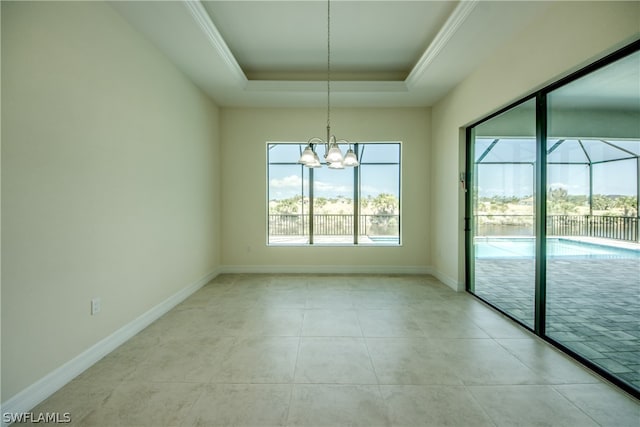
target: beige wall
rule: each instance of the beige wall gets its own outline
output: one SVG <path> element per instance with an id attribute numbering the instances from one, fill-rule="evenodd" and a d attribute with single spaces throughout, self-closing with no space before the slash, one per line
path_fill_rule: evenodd
<path id="1" fill-rule="evenodd" d="M 153 46 L 138 35 L 107 4 L 94 2 L 42 3 L 2 1 L 2 304 L 2 398 L 8 399 L 146 311 L 213 271 L 220 263 L 219 201 L 220 189 L 217 108 Z M 102 298 L 102 312 L 92 317 L 89 310 L 91 297 Z"/>
<path id="2" fill-rule="evenodd" d="M 640 2 L 558 2 L 550 5 L 545 14 L 494 54 L 480 67 L 432 108 L 432 138 L 433 144 L 431 161 L 432 211 L 430 222 L 432 228 L 431 241 L 435 272 L 441 279 L 457 281 L 461 286 L 464 280 L 464 255 L 463 232 L 464 198 L 458 182 L 458 175 L 464 168 L 464 127 L 494 111 L 522 97 L 616 49 L 637 38 L 640 27 Z"/>
<path id="3" fill-rule="evenodd" d="M 223 265 L 247 271 L 270 271 L 303 265 L 326 266 L 334 267 L 324 271 L 380 271 L 394 267 L 396 271 L 414 268 L 426 269 L 429 265 L 429 179 L 428 160 L 430 156 L 430 114 L 428 109 L 332 109 L 332 130 L 338 137 L 355 141 L 402 141 L 402 195 L 403 247 L 266 247 L 266 141 L 306 142 L 312 136 L 325 137 L 326 109 L 223 109 L 221 113 L 223 172 L 223 235 Z"/>

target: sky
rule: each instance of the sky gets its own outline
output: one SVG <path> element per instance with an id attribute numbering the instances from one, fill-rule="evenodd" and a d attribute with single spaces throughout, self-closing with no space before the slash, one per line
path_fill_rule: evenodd
<path id="1" fill-rule="evenodd" d="M 363 151 L 361 146 L 358 158 L 364 162 L 360 167 L 361 197 L 374 197 L 382 193 L 394 194 L 399 197 L 399 180 L 398 165 L 373 165 L 366 162 L 381 162 L 385 161 L 398 162 L 400 157 L 399 148 L 401 144 L 394 143 L 390 144 L 367 144 Z M 308 181 L 309 169 L 296 164 L 290 165 L 269 165 L 269 199 L 285 199 L 302 194 L 304 183 L 304 195 L 308 195 Z M 315 197 L 333 198 L 339 196 L 353 198 L 354 172 L 352 168 L 337 170 L 330 169 L 324 166 L 314 170 L 314 193 Z M 297 162 L 300 155 L 300 147 L 296 144 L 286 145 L 282 144 L 269 149 L 269 163 L 280 162 Z M 318 148 L 318 154 L 322 158 L 325 150 Z M 343 152 L 347 146 L 342 146 Z"/>
<path id="2" fill-rule="evenodd" d="M 477 187 L 479 197 L 507 196 L 525 197 L 532 195 L 534 182 L 533 166 L 529 165 L 482 165 L 478 166 Z M 598 164 L 593 166 L 593 194 L 635 196 L 637 187 L 636 168 L 636 160 L 625 160 L 616 162 Z M 565 188 L 570 195 L 589 195 L 589 171 L 588 166 L 580 165 L 549 165 L 547 173 L 547 182 L 548 188 Z"/>
<path id="3" fill-rule="evenodd" d="M 534 173 L 532 164 L 515 165 L 511 164 L 482 164 L 478 166 L 477 189 L 480 197 L 506 196 L 527 197 L 533 195 Z M 359 152 L 359 158 L 365 162 L 361 168 L 361 197 L 374 197 L 381 193 L 398 194 L 400 185 L 396 166 L 386 165 L 367 165 L 366 162 L 381 162 L 387 159 L 399 160 L 398 144 L 365 145 L 364 152 Z M 593 194 L 633 196 L 637 194 L 636 160 L 632 159 L 593 165 Z M 304 181 L 304 194 L 308 195 L 308 169 L 295 164 L 290 165 L 272 165 L 269 169 L 269 199 L 283 199 L 302 194 L 302 186 Z M 548 188 L 565 188 L 570 195 L 589 195 L 589 169 L 587 165 L 549 165 L 547 175 Z M 353 192 L 353 169 L 333 170 L 324 167 L 314 170 L 315 196 L 328 198 L 340 196 L 352 198 Z M 300 154 L 299 144 L 279 144 L 269 150 L 270 162 L 296 162 Z M 486 157 L 485 161 L 505 161 L 525 156 L 527 161 L 532 161 L 536 155 L 533 149 L 520 143 L 516 150 L 497 151 Z M 567 143 L 563 152 L 556 150 L 553 157 L 549 156 L 549 161 L 563 161 L 562 157 L 571 161 L 578 161 L 575 147 Z M 635 145 L 628 144 L 624 147 L 634 149 Z M 324 150 L 319 147 L 319 154 L 321 158 Z M 483 143 L 478 146 L 485 148 L 489 145 Z M 606 156 L 604 151 L 599 155 Z M 593 151 L 599 147 L 595 145 Z"/>
<path id="4" fill-rule="evenodd" d="M 506 196 L 526 197 L 533 194 L 534 178 L 533 164 L 509 164 L 508 161 L 518 161 L 531 162 L 535 160 L 535 139 L 526 140 L 522 139 L 512 144 L 502 140 L 481 160 L 485 162 L 506 162 L 501 164 L 479 164 L 476 179 L 478 194 L 481 197 Z M 602 163 L 593 164 L 593 194 L 636 196 L 637 192 L 637 161 L 636 158 Z M 589 166 L 584 164 L 550 164 L 547 169 L 547 188 L 565 188 L 570 195 L 589 195 Z M 548 156 L 548 162 L 580 162 L 587 163 L 587 159 L 577 140 L 564 142 Z M 630 154 L 622 152 L 598 141 L 580 140 L 593 161 L 608 160 L 622 156 L 630 157 Z M 640 141 L 611 141 L 631 151 L 640 153 Z M 476 161 L 480 158 L 492 141 L 477 139 Z M 549 141 L 550 148 L 557 141 Z"/>

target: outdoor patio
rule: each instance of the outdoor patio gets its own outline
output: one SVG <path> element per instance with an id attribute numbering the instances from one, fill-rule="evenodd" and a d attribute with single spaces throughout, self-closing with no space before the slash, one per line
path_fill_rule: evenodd
<path id="1" fill-rule="evenodd" d="M 640 263 L 637 258 L 601 259 L 575 259 L 549 258 L 547 262 L 547 335 L 555 340 L 640 389 Z M 531 327 L 534 317 L 534 259 L 518 259 L 478 258 L 475 263 L 476 286 L 475 293 Z"/>

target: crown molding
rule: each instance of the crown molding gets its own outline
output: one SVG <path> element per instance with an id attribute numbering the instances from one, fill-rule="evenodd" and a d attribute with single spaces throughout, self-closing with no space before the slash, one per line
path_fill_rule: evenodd
<path id="1" fill-rule="evenodd" d="M 407 77 L 405 81 L 408 87 L 413 87 L 417 85 L 420 79 L 434 60 L 461 26 L 479 2 L 479 0 L 462 0 L 449 17 L 436 36 L 427 48 Z"/>
<path id="2" fill-rule="evenodd" d="M 332 90 L 337 93 L 408 93 L 417 86 L 429 67 L 466 20 L 480 0 L 463 0 L 458 4 L 420 58 L 405 80 L 369 81 L 345 80 L 332 82 Z M 200 0 L 181 0 L 229 70 L 231 71 L 234 79 L 245 93 L 267 93 L 272 92 L 295 93 L 313 93 L 326 91 L 326 82 L 290 79 L 276 80 L 264 79 L 266 80 L 249 79 L 240 66 L 227 44 Z"/>
<path id="3" fill-rule="evenodd" d="M 327 89 L 327 81 L 290 81 L 268 80 L 249 80 L 245 87 L 245 92 L 311 92 L 326 93 Z M 407 85 L 402 81 L 331 81 L 331 93 L 349 93 L 378 92 L 397 93 L 408 92 Z"/>
<path id="4" fill-rule="evenodd" d="M 231 51 L 206 10 L 200 0 L 183 0 L 183 3 L 218 53 L 224 62 L 232 72 L 236 81 L 244 86 L 248 80 L 244 72 L 238 63 L 235 57 Z"/>

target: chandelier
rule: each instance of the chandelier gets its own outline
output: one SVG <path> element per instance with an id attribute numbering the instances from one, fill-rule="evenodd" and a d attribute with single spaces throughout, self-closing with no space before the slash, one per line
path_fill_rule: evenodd
<path id="1" fill-rule="evenodd" d="M 316 137 L 311 138 L 308 142 L 298 161 L 299 164 L 302 164 L 310 168 L 318 168 L 322 167 L 320 160 L 316 152 L 316 145 L 324 145 L 325 151 L 324 158 L 329 168 L 334 169 L 343 169 L 346 167 L 355 167 L 359 165 L 357 157 L 352 148 L 352 144 L 346 140 L 337 140 L 335 136 L 331 134 L 330 119 L 331 106 L 330 102 L 331 88 L 331 46 L 330 41 L 331 37 L 330 4 L 330 0 L 327 3 L 327 113 L 326 140 Z M 343 155 L 339 145 L 347 145 L 348 148 L 345 154 Z"/>

